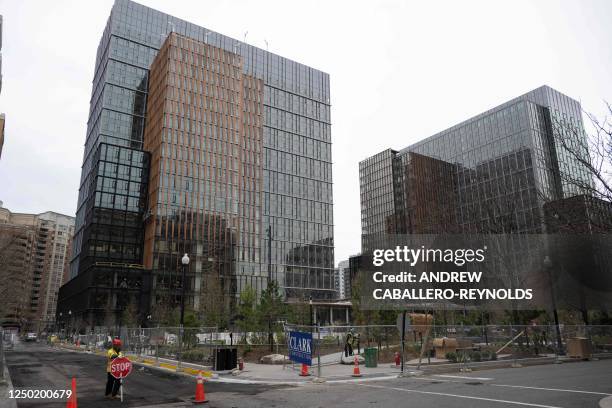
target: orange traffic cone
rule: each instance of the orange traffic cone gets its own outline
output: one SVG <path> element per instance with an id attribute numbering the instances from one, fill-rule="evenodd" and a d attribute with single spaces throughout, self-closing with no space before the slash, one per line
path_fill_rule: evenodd
<path id="1" fill-rule="evenodd" d="M 196 388 L 195 397 L 193 403 L 196 404 L 201 404 L 206 403 L 209 401 L 206 399 L 203 381 L 203 378 L 200 371 L 198 375 L 196 378 Z"/>
<path id="2" fill-rule="evenodd" d="M 301 369 L 300 376 L 310 376 L 310 373 L 308 371 L 308 366 L 306 364 L 302 364 Z"/>
<path id="3" fill-rule="evenodd" d="M 76 378 L 72 377 L 71 388 L 71 394 L 67 401 L 67 403 L 66 408 L 77 408 L 77 403 L 76 382 Z"/>
<path id="4" fill-rule="evenodd" d="M 360 377 L 363 375 L 360 373 L 359 364 L 358 355 L 355 355 L 354 360 L 354 367 L 352 376 L 355 377 Z"/>

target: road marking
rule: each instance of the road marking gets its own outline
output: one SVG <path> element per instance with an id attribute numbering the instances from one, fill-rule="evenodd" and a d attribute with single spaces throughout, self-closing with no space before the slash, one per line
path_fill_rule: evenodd
<path id="1" fill-rule="evenodd" d="M 326 383 L 338 384 L 347 383 L 358 383 L 362 382 L 379 381 L 383 381 L 388 380 L 397 379 L 397 375 L 393 375 L 391 376 L 369 377 L 353 379 L 330 380 L 326 381 Z"/>
<path id="2" fill-rule="evenodd" d="M 456 394 L 436 392 L 424 391 L 408 389 L 393 387 L 389 387 L 377 385 L 372 385 L 364 384 L 363 386 L 367 387 L 385 389 L 414 393 L 432 395 L 446 396 L 448 397 L 461 398 L 484 401 L 501 403 L 533 407 L 544 408 L 562 408 L 557 406 L 546 405 L 530 403 L 515 401 L 495 399 L 480 397 L 471 396 Z"/>
<path id="3" fill-rule="evenodd" d="M 488 381 L 493 380 L 493 378 L 479 377 L 462 376 L 450 375 L 432 375 L 435 377 L 449 378 L 458 379 L 467 379 L 471 380 Z"/>
<path id="4" fill-rule="evenodd" d="M 547 388 L 528 386 L 513 385 L 495 384 L 490 384 L 488 385 L 500 387 L 519 388 L 527 389 L 542 390 L 549 391 L 566 392 L 577 393 L 592 394 L 597 395 L 612 396 L 612 394 L 608 393 L 588 391 L 579 390 L 565 389 Z"/>

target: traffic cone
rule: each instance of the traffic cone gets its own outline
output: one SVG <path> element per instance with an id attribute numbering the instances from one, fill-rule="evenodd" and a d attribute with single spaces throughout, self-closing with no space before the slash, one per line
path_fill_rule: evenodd
<path id="1" fill-rule="evenodd" d="M 203 381 L 203 378 L 200 371 L 198 375 L 196 378 L 196 388 L 195 397 L 193 403 L 196 404 L 201 404 L 206 403 L 209 401 L 206 399 Z"/>
<path id="2" fill-rule="evenodd" d="M 308 371 L 308 366 L 306 364 L 302 364 L 301 369 L 300 376 L 310 376 L 310 373 Z"/>
<path id="3" fill-rule="evenodd" d="M 360 377 L 363 375 L 360 373 L 359 364 L 358 355 L 355 355 L 354 360 L 354 367 L 352 376 L 355 377 Z"/>
<path id="4" fill-rule="evenodd" d="M 71 396 L 68 398 L 66 408 L 77 408 L 77 396 L 76 391 L 77 393 L 76 386 L 76 378 L 72 377 L 71 388 Z"/>

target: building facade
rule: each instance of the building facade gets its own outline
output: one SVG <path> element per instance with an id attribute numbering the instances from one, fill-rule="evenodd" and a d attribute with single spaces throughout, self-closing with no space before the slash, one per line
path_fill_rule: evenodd
<path id="1" fill-rule="evenodd" d="M 191 257 L 188 274 L 189 304 L 198 306 L 198 289 L 211 275 L 226 295 L 235 298 L 248 285 L 260 292 L 267 286 L 268 265 L 287 299 L 333 298 L 333 231 L 329 78 L 328 74 L 128 0 L 116 0 L 98 48 L 78 203 L 71 273 L 72 280 L 66 288 L 62 309 L 76 310 L 89 325 L 102 324 L 102 310 L 120 312 L 118 283 L 124 282 L 130 295 L 145 308 L 154 301 L 141 295 L 170 285 L 180 271 L 180 259 L 185 252 Z M 166 43 L 169 50 L 154 62 Z M 160 88 L 166 83 L 172 90 Z"/>
<path id="2" fill-rule="evenodd" d="M 543 86 L 399 151 L 388 149 L 359 163 L 362 225 L 362 252 L 370 251 L 385 234 L 459 233 L 546 233 L 543 203 L 581 194 L 577 184 L 566 182 L 565 174 L 571 174 L 573 179 L 587 184 L 591 183 L 588 171 L 559 144 L 560 132 L 569 129 L 582 146 L 585 139 L 580 103 L 547 86 Z"/>
<path id="3" fill-rule="evenodd" d="M 30 330 L 40 331 L 56 327 L 56 309 L 59 288 L 64 283 L 67 276 L 74 228 L 74 218 L 53 212 L 47 212 L 39 214 L 29 214 L 13 213 L 6 209 L 0 207 L 0 231 L 3 243 L 0 261 L 3 265 L 3 280 L 7 285 L 7 293 L 2 295 L 10 311 L 5 313 L 5 324 L 17 324 Z"/>
<path id="4" fill-rule="evenodd" d="M 338 263 L 337 273 L 336 286 L 338 294 L 338 298 L 342 300 L 349 299 L 351 294 L 350 285 L 349 261 L 345 260 Z"/>

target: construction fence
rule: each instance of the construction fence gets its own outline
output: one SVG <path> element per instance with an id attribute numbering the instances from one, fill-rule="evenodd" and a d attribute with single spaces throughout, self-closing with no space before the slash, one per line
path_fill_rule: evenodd
<path id="1" fill-rule="evenodd" d="M 315 349 L 313 356 L 322 356 L 322 365 L 339 363 L 343 354 L 363 354 L 365 348 L 376 349 L 376 358 L 379 363 L 392 363 L 401 348 L 401 335 L 396 325 L 340 326 L 302 326 L 286 324 L 272 334 L 273 342 L 269 344 L 269 332 L 251 332 L 247 333 L 220 331 L 215 327 L 184 328 L 176 327 L 136 328 L 114 328 L 98 327 L 89 333 L 59 339 L 92 351 L 107 349 L 113 337 L 121 337 L 124 352 L 156 360 L 165 359 L 212 366 L 218 349 L 227 347 L 236 348 L 238 357 L 248 362 L 260 362 L 262 357 L 271 354 L 287 355 L 287 339 L 289 331 L 312 332 Z M 574 354 L 576 349 L 593 354 L 612 353 L 612 326 L 524 325 L 489 325 L 483 326 L 437 325 L 407 327 L 404 340 L 405 361 L 421 357 L 426 365 L 444 360 L 451 362 L 480 361 Z M 582 350 L 587 344 L 589 349 Z"/>

